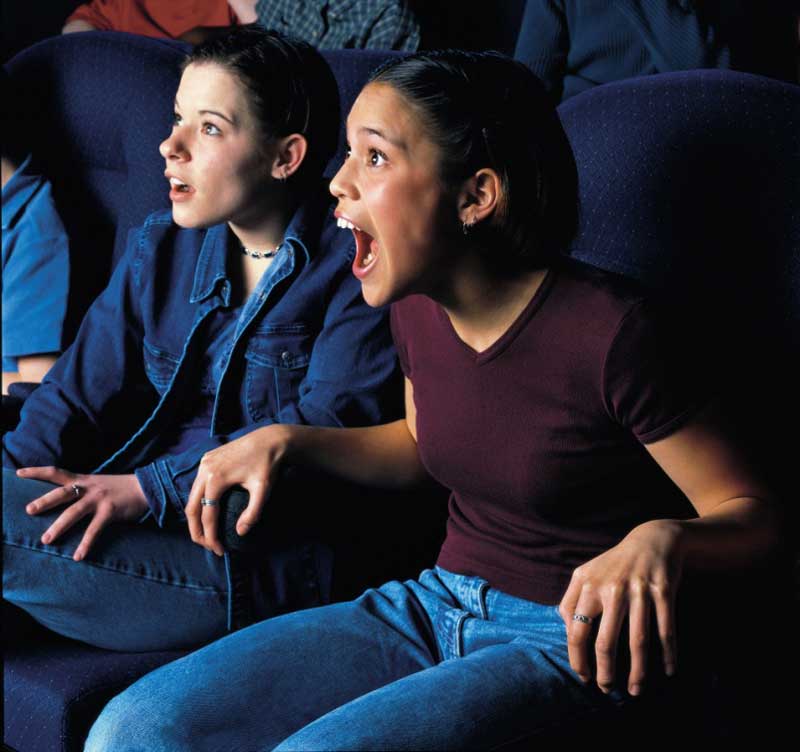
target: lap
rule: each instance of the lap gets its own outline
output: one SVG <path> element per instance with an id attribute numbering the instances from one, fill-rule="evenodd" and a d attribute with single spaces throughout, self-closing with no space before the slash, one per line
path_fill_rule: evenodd
<path id="1" fill-rule="evenodd" d="M 292 750 L 426 750 L 494 748 L 530 737 L 586 714 L 615 707 L 615 698 L 606 696 L 594 687 L 586 687 L 547 649 L 538 648 L 534 643 L 512 642 L 483 648 L 465 657 L 451 659 L 375 690 L 333 710 L 284 740 L 275 750 L 285 752 Z"/>
<path id="2" fill-rule="evenodd" d="M 342 603 L 280 616 L 243 629 L 146 676 L 108 704 L 93 728 L 85 749 L 118 752 L 136 749 L 167 750 L 271 749 L 283 739 L 329 711 L 394 680 L 434 665 L 437 656 L 431 651 L 423 613 L 416 608 L 413 597 L 386 598 L 382 591 L 370 591 L 357 601 Z"/>
<path id="3" fill-rule="evenodd" d="M 22 608 L 53 631 L 102 647 L 124 650 L 153 650 L 192 646 L 223 635 L 227 626 L 227 576 L 224 561 L 193 544 L 183 528 L 160 529 L 151 520 L 140 524 L 116 524 L 106 529 L 82 563 L 71 559 L 89 520 L 83 520 L 52 544 L 44 545 L 39 538 L 62 510 L 31 516 L 23 510 L 29 501 L 54 487 L 49 483 L 16 477 L 13 471 L 3 470 L 4 598 Z"/>

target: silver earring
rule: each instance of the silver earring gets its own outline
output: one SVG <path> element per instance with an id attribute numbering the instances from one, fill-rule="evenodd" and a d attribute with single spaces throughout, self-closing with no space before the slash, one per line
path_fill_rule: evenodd
<path id="1" fill-rule="evenodd" d="M 462 231 L 465 236 L 467 236 L 474 226 L 474 221 L 470 222 L 464 221 L 462 223 Z"/>

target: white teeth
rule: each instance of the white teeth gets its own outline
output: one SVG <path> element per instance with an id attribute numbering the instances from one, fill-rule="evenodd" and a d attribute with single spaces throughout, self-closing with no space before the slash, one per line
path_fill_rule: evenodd
<path id="1" fill-rule="evenodd" d="M 369 252 L 364 258 L 362 262 L 362 266 L 366 267 L 367 266 L 374 260 L 374 256 L 372 252 Z"/>
<path id="2" fill-rule="evenodd" d="M 337 220 L 337 224 L 338 228 L 354 230 L 353 229 L 359 230 L 360 228 L 356 227 L 354 224 L 343 218 L 339 217 Z"/>
<path id="3" fill-rule="evenodd" d="M 188 190 L 189 186 L 178 179 L 173 177 L 169 179 L 170 184 L 180 190 Z"/>

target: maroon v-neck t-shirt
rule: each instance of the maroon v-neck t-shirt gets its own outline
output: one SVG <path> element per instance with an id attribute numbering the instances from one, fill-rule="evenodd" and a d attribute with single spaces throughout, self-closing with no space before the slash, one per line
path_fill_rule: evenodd
<path id="1" fill-rule="evenodd" d="M 698 387 L 694 361 L 678 355 L 676 343 L 637 286 L 625 280 L 567 260 L 550 270 L 529 304 L 509 329 L 487 351 L 476 352 L 459 338 L 444 310 L 429 298 L 413 295 L 391 306 L 392 328 L 403 371 L 413 384 L 420 457 L 430 474 L 451 491 L 447 534 L 437 564 L 453 572 L 484 577 L 491 586 L 513 595 L 546 604 L 558 604 L 576 567 L 615 545 L 637 524 L 655 518 L 688 518 L 696 514 L 686 498 L 658 467 L 643 445 L 665 438 L 678 429 L 707 401 L 707 391 Z"/>

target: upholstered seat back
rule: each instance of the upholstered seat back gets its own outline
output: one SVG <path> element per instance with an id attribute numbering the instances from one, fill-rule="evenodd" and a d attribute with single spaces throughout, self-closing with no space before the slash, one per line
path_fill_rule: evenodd
<path id="1" fill-rule="evenodd" d="M 752 75 L 727 71 L 700 70 L 632 79 L 598 87 L 564 103 L 558 108 L 578 161 L 581 224 L 569 253 L 594 265 L 634 277 L 693 313 L 686 324 L 701 335 L 721 391 L 729 395 L 728 403 L 741 430 L 751 438 L 777 487 L 790 494 L 794 484 L 788 473 L 796 460 L 795 442 L 785 440 L 787 426 L 792 436 L 800 417 L 798 356 L 800 352 L 800 87 Z"/>

